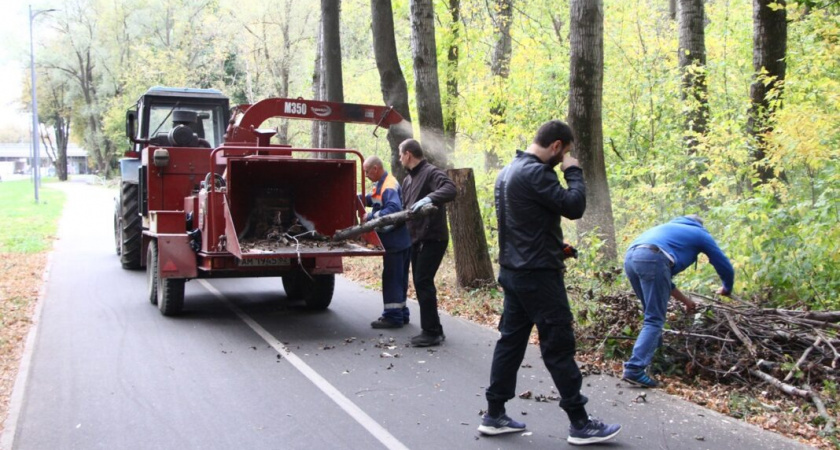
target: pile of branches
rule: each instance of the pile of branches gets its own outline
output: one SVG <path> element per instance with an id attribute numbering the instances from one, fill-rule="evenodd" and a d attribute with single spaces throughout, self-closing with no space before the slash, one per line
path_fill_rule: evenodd
<path id="1" fill-rule="evenodd" d="M 664 333 L 660 356 L 670 366 L 681 370 L 686 376 L 697 376 L 722 384 L 749 386 L 765 382 L 788 395 L 804 398 L 812 402 L 826 421 L 825 432 L 833 432 L 834 420 L 827 412 L 823 401 L 814 387 L 819 387 L 826 381 L 838 383 L 840 372 L 840 311 L 803 311 L 761 307 L 745 300 L 737 298 L 722 300 L 691 294 L 696 299 L 701 298 L 701 305 L 695 314 L 684 314 L 674 301 L 669 302 L 668 328 Z M 600 299 L 603 312 L 599 311 L 598 322 L 609 329 L 601 329 L 603 341 L 623 339 L 630 345 L 638 334 L 641 324 L 641 307 L 632 295 L 620 295 Z M 629 299 L 636 301 L 630 308 Z M 595 330 L 587 329 L 591 336 Z"/>

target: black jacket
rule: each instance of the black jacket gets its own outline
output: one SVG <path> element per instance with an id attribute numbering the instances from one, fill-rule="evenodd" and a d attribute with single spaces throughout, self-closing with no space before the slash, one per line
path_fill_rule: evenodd
<path id="1" fill-rule="evenodd" d="M 560 224 L 561 216 L 574 220 L 582 217 L 585 209 L 585 188 L 582 169 L 575 167 L 566 168 L 564 175 L 568 188 L 564 189 L 560 184 L 556 173 L 552 167 L 544 163 L 535 155 L 519 151 L 512 162 L 500 171 L 495 184 L 495 199 L 500 245 L 499 262 L 502 267 L 516 270 L 563 269 L 563 238 Z"/>
<path id="2" fill-rule="evenodd" d="M 443 204 L 452 201 L 456 196 L 456 187 L 449 177 L 442 171 L 424 159 L 419 164 L 409 171 L 402 184 L 402 196 L 406 210 L 410 209 L 413 204 L 419 200 L 428 196 L 434 205 L 438 207 L 438 212 L 432 215 L 407 222 L 413 245 L 422 241 L 448 241 L 449 234 L 447 224 L 446 212 Z"/>

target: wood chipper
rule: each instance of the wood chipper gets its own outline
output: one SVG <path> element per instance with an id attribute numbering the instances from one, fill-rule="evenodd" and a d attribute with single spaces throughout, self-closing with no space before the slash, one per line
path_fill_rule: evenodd
<path id="1" fill-rule="evenodd" d="M 332 239 L 336 231 L 356 225 L 365 211 L 356 190 L 364 192 L 363 157 L 357 150 L 296 148 L 269 143 L 276 130 L 259 128 L 265 120 L 276 117 L 369 124 L 387 128 L 404 121 L 399 114 L 389 107 L 276 98 L 236 107 L 224 135 L 224 143 L 213 148 L 196 130 L 201 130 L 202 112 L 191 109 L 189 101 L 173 102 L 167 120 L 172 120 L 164 133 L 148 133 L 149 125 L 138 135 L 130 116 L 127 129 L 133 141 L 142 144 L 137 155 L 138 200 L 141 231 L 139 265 L 147 268 L 148 298 L 165 315 L 177 314 L 184 308 L 184 282 L 196 278 L 261 277 L 281 277 L 288 298 L 302 300 L 309 309 L 326 309 L 331 302 L 336 274 L 343 272 L 342 258 L 350 256 L 376 256 L 385 253 L 375 232 L 367 232 L 356 239 L 339 241 Z M 127 234 L 124 207 L 117 207 L 115 219 L 118 254 Z M 120 199 L 124 201 L 127 194 L 124 188 Z"/>

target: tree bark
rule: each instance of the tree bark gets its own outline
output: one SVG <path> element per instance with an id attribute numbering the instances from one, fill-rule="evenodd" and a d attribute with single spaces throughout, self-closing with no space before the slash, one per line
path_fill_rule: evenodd
<path id="1" fill-rule="evenodd" d="M 579 235 L 595 232 L 604 243 L 599 253 L 612 261 L 616 258 L 616 245 L 613 215 L 604 158 L 602 120 L 603 66 L 603 7 L 602 0 L 571 0 L 570 95 L 569 122 L 575 134 L 575 149 L 585 176 L 587 200 L 587 211 L 578 224 Z"/>
<path id="2" fill-rule="evenodd" d="M 677 1 L 679 0 L 668 0 L 669 8 L 669 16 L 670 20 L 677 20 Z"/>
<path id="3" fill-rule="evenodd" d="M 426 204 L 417 211 L 405 210 L 379 217 L 366 222 L 336 231 L 332 238 L 333 241 L 341 241 L 355 238 L 365 233 L 381 228 L 389 226 L 402 224 L 413 219 L 428 216 L 434 214 L 438 211 L 438 207 L 431 204 Z"/>
<path id="4" fill-rule="evenodd" d="M 340 31 L 340 0 L 321 0 L 323 44 L 322 55 L 324 66 L 324 73 L 327 101 L 340 103 L 344 103 L 341 48 Z M 327 140 L 324 147 L 331 148 L 345 148 L 345 124 L 341 122 L 327 122 Z M 341 158 L 343 155 L 330 154 L 330 158 Z"/>
<path id="5" fill-rule="evenodd" d="M 277 84 L 278 97 L 289 97 L 290 69 L 292 54 L 290 32 L 290 19 L 292 7 L 292 0 L 286 0 L 283 5 L 284 15 L 282 23 L 280 24 L 283 41 L 281 57 L 279 63 L 279 81 Z M 289 144 L 289 119 L 281 119 L 277 137 L 278 142 L 282 144 Z"/>
<path id="6" fill-rule="evenodd" d="M 682 86 L 681 97 L 683 102 L 688 104 L 688 112 L 685 117 L 685 133 L 684 138 L 689 154 L 695 155 L 701 139 L 707 132 L 707 122 L 709 113 L 708 94 L 706 79 L 706 58 L 704 24 L 704 7 L 703 0 L 680 0 L 679 17 L 679 64 L 682 75 Z"/>
<path id="7" fill-rule="evenodd" d="M 443 121 L 437 62 L 433 0 L 410 0 L 411 46 L 414 67 L 416 99 L 421 140 L 424 150 L 426 159 L 438 167 L 449 167 L 448 156 L 446 149 L 443 132 Z"/>
<path id="8" fill-rule="evenodd" d="M 413 133 L 409 106 L 407 84 L 400 65 L 395 41 L 393 13 L 391 0 L 371 0 L 373 45 L 375 58 L 380 77 L 380 83 L 384 102 L 387 106 L 391 106 L 404 118 L 406 122 L 389 128 L 387 137 L 391 150 L 391 166 L 390 171 L 401 183 L 406 174 L 406 170 L 399 162 L 399 154 L 398 145 L 406 139 L 413 137 Z"/>
<path id="9" fill-rule="evenodd" d="M 321 25 L 318 30 L 317 39 L 317 44 L 312 81 L 313 99 L 318 100 L 325 100 L 325 81 L 323 75 L 324 70 L 323 57 L 323 35 L 322 30 L 323 26 Z M 312 121 L 311 126 L 311 148 L 324 148 L 326 141 L 326 123 L 319 121 Z"/>
<path id="10" fill-rule="evenodd" d="M 454 201 L 447 205 L 456 266 L 456 274 L 458 285 L 463 288 L 478 288 L 493 282 L 494 274 L 488 251 L 484 224 L 481 216 L 477 198 L 473 170 L 469 168 L 463 169 L 451 169 L 446 172 L 455 185 L 458 193 Z"/>
<path id="11" fill-rule="evenodd" d="M 56 162 L 55 160 L 56 175 L 60 181 L 68 181 L 68 170 L 67 149 L 70 131 L 69 120 L 56 113 L 53 119 L 53 128 L 56 139 Z"/>
<path id="12" fill-rule="evenodd" d="M 449 4 L 448 8 L 450 15 L 451 21 L 449 30 L 451 39 L 447 56 L 448 64 L 445 72 L 446 76 L 446 107 L 444 111 L 444 131 L 447 153 L 454 154 L 457 128 L 457 119 L 459 88 L 458 83 L 459 52 L 460 30 L 460 0 L 449 0 Z"/>
<path id="13" fill-rule="evenodd" d="M 493 90 L 490 111 L 490 133 L 505 123 L 505 115 L 507 104 L 507 97 L 506 88 L 509 72 L 512 49 L 510 30 L 512 19 L 513 0 L 497 0 L 494 23 L 496 38 L 491 59 L 491 73 L 493 77 Z M 498 148 L 495 144 L 496 140 L 493 140 L 490 146 L 485 152 L 485 170 L 495 170 L 501 167 Z"/>
<path id="14" fill-rule="evenodd" d="M 777 171 L 766 159 L 768 148 L 766 136 L 773 131 L 773 117 L 775 110 L 781 107 L 781 101 L 786 73 L 786 51 L 787 31 L 786 0 L 753 0 L 753 31 L 754 45 L 753 52 L 754 80 L 750 88 L 751 105 L 748 118 L 747 128 L 754 141 L 753 156 L 758 174 L 758 184 L 763 184 L 777 177 L 785 181 L 785 175 L 781 170 Z"/>

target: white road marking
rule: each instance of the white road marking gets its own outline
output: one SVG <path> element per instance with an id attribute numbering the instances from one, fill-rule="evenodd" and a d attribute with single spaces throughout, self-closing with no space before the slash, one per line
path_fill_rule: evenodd
<path id="1" fill-rule="evenodd" d="M 408 448 L 382 426 L 351 401 L 282 343 L 261 326 L 247 314 L 229 300 L 218 290 L 206 280 L 200 278 L 199 283 L 215 296 L 230 309 L 257 334 L 287 360 L 302 374 L 378 440 L 388 449 L 399 450 L 408 450 Z"/>

